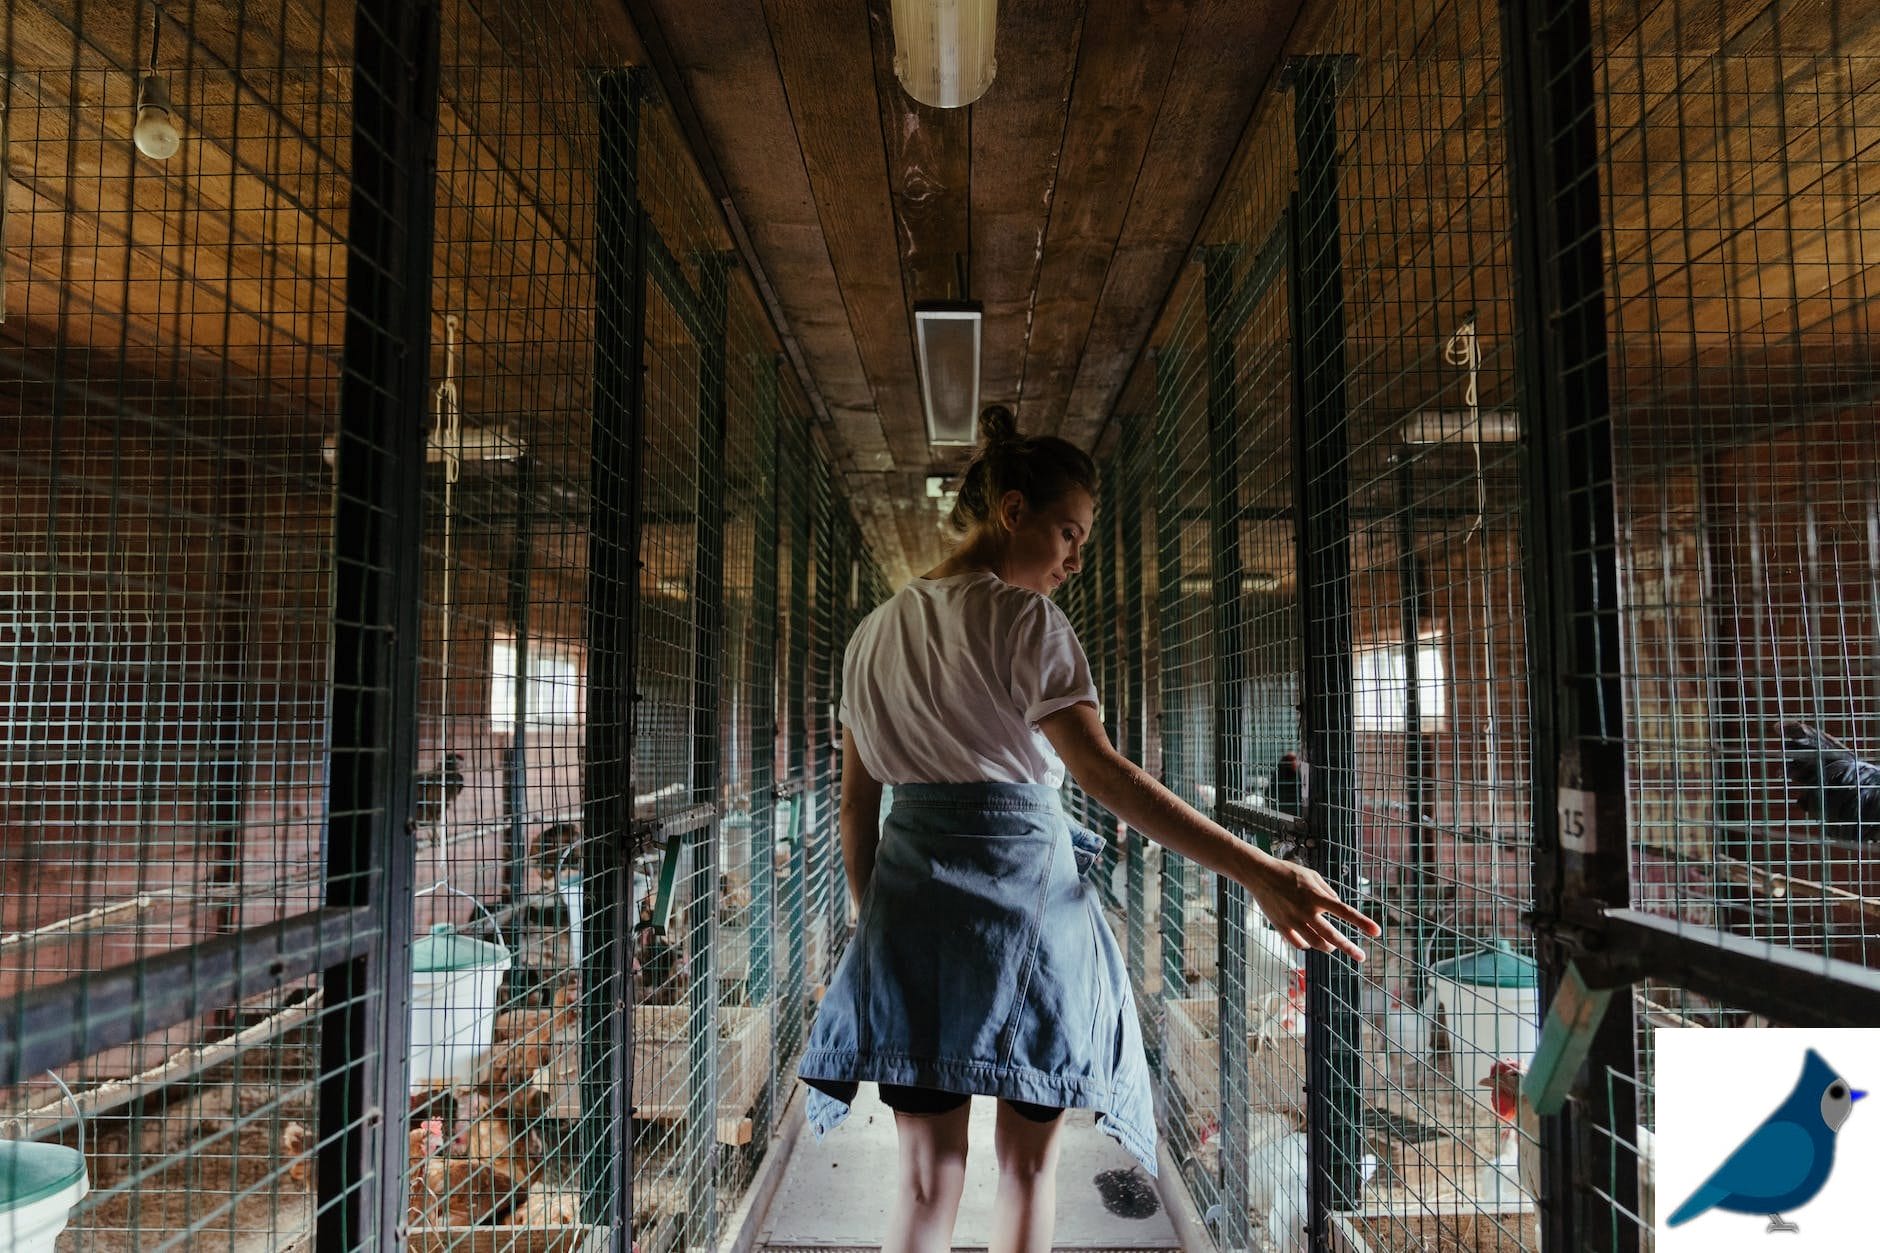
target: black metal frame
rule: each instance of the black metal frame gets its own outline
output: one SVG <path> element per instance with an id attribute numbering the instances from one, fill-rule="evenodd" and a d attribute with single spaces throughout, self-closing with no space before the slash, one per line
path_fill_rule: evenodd
<path id="1" fill-rule="evenodd" d="M 101 971 L 90 972 L 24 992 L 0 1021 L 0 1087 L 17 1085 L 41 1073 L 145 1037 L 375 953 L 379 943 L 377 916 L 368 906 L 319 909 Z"/>
<path id="2" fill-rule="evenodd" d="M 647 222 L 638 197 L 639 120 L 644 96 L 643 70 L 606 71 L 598 77 L 599 133 L 595 227 L 595 354 L 592 428 L 586 742 L 583 871 L 587 880 L 603 888 L 583 920 L 581 1139 L 584 1207 L 589 1221 L 610 1227 L 609 1247 L 618 1253 L 630 1251 L 629 1217 L 633 1212 L 632 936 L 637 903 L 631 900 L 631 865 L 642 835 L 634 823 L 633 764 L 637 719 L 637 676 L 644 404 Z"/>
<path id="3" fill-rule="evenodd" d="M 716 803 L 722 788 L 721 723 L 725 621 L 724 571 L 728 507 L 724 468 L 728 433 L 726 336 L 729 254 L 695 254 L 699 283 L 696 334 L 698 388 L 697 461 L 699 468 L 693 602 L 691 795 L 708 816 L 689 837 L 702 887 L 692 895 L 686 925 L 693 942 L 690 957 L 688 1071 L 700 1079 L 690 1087 L 682 1153 L 686 1162 L 703 1164 L 696 1177 L 705 1181 L 704 1196 L 692 1196 L 680 1245 L 704 1243 L 715 1228 L 719 1197 L 714 1166 L 719 1090 L 717 1059 L 718 944 L 717 870 L 720 855 L 721 819 Z M 649 244 L 658 239 L 658 231 L 648 229 Z M 663 244 L 650 250 L 656 258 Z"/>
<path id="4" fill-rule="evenodd" d="M 778 584 L 781 476 L 778 470 L 782 440 L 778 377 L 785 364 L 779 355 L 755 371 L 759 420 L 768 426 L 770 490 L 755 524 L 751 618 L 755 673 L 770 678 L 753 693 L 749 755 L 753 780 L 747 874 L 751 896 L 749 930 L 758 937 L 775 936 L 776 884 L 774 851 L 775 808 L 779 795 L 776 767 L 778 725 L 775 682 L 780 601 Z M 773 943 L 767 941 L 750 945 L 748 1001 L 767 1007 L 771 1042 L 777 1039 Z M 769 1067 L 759 1111 L 766 1134 L 780 1112 L 775 1066 Z"/>
<path id="5" fill-rule="evenodd" d="M 1158 615 L 1162 633 L 1158 650 L 1162 674 L 1158 732 L 1162 754 L 1162 781 L 1179 780 L 1184 774 L 1183 724 L 1169 697 L 1174 685 L 1166 681 L 1171 645 L 1169 626 L 1178 618 L 1181 577 L 1181 520 L 1173 499 L 1175 469 L 1180 460 L 1174 414 L 1178 411 L 1176 371 L 1165 348 L 1153 358 L 1156 397 L 1153 443 L 1157 497 L 1156 536 L 1158 579 Z M 1187 859 L 1165 848 L 1161 859 L 1159 918 L 1163 999 L 1179 999 L 1187 996 L 1183 946 L 1184 939 Z"/>
<path id="6" fill-rule="evenodd" d="M 1143 627 L 1142 520 L 1144 505 L 1141 474 L 1137 473 L 1142 435 L 1141 422 L 1124 424 L 1120 438 L 1119 459 L 1126 468 L 1122 477 L 1118 524 L 1121 570 L 1121 611 L 1118 616 L 1128 632 L 1123 651 L 1125 665 L 1127 717 L 1121 750 L 1140 764 L 1146 764 L 1149 735 L 1145 681 L 1146 653 Z M 1127 930 L 1127 963 L 1132 971 L 1144 970 L 1146 940 L 1144 922 L 1147 909 L 1147 837 L 1132 828 L 1125 828 L 1125 908 L 1129 923 Z"/>
<path id="7" fill-rule="evenodd" d="M 416 755 L 421 573 L 426 432 L 409 415 L 425 411 L 428 376 L 438 108 L 438 12 L 434 0 L 364 0 L 355 17 L 352 173 L 340 419 L 335 455 L 334 620 L 325 905 L 366 914 L 367 951 L 325 971 L 320 1050 L 317 1248 L 325 1253 L 389 1245 L 405 1229 L 407 1172 L 383 1170 L 384 1162 L 403 1160 L 415 842 L 409 826 Z"/>
<path id="8" fill-rule="evenodd" d="M 513 629 L 515 672 L 513 679 L 513 709 L 515 715 L 509 745 L 504 755 L 503 802 L 502 813 L 507 822 L 507 896 L 512 905 L 526 892 L 529 853 L 526 820 L 528 809 L 528 696 L 531 644 L 530 586 L 534 552 L 535 457 L 525 452 L 517 461 L 515 469 L 516 518 L 507 573 L 508 617 Z"/>
<path id="9" fill-rule="evenodd" d="M 1223 821 L 1236 778 L 1229 761 L 1237 743 L 1244 743 L 1249 682 L 1231 663 L 1244 648 L 1241 582 L 1244 574 L 1237 509 L 1239 473 L 1235 333 L 1243 321 L 1233 274 L 1239 248 L 1222 244 L 1202 250 L 1208 365 L 1206 402 L 1210 499 L 1214 632 L 1214 696 L 1213 755 L 1216 821 Z M 1246 1049 L 1223 1044 L 1218 1050 L 1220 1144 L 1222 1221 L 1216 1237 L 1227 1248 L 1251 1248 L 1247 1162 L 1250 1151 L 1248 1107 L 1237 1096 L 1250 1091 L 1250 1059 Z M 1215 876 L 1217 986 L 1220 990 L 1218 1039 L 1227 1043 L 1247 1040 L 1247 956 L 1248 896 L 1245 887 L 1224 874 Z"/>
<path id="10" fill-rule="evenodd" d="M 1293 94 L 1298 185 L 1290 210 L 1292 250 L 1289 290 L 1294 356 L 1294 455 L 1303 667 L 1302 718 L 1308 766 L 1307 861 L 1346 899 L 1356 899 L 1356 829 L 1350 585 L 1350 532 L 1344 353 L 1345 331 L 1338 193 L 1337 96 L 1353 62 L 1347 55 L 1295 58 L 1284 71 Z M 1307 1069 L 1310 1197 L 1308 1246 L 1326 1247 L 1329 1212 L 1356 1210 L 1362 1185 L 1357 977 L 1345 956 L 1312 951 L 1307 954 Z"/>

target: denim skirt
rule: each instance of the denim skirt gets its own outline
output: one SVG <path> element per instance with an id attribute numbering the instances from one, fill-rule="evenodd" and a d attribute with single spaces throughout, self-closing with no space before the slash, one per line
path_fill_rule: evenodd
<path id="1" fill-rule="evenodd" d="M 820 1004 L 798 1073 L 806 1080 L 861 1081 L 923 1087 L 1096 1112 L 1097 1126 L 1156 1174 L 1156 1136 L 1149 1073 L 1125 960 L 1104 918 L 1098 892 L 1080 873 L 1072 832 L 1054 789 L 1036 783 L 897 784 L 856 928 Z M 848 1116 L 849 1104 L 812 1085 L 806 1094 L 806 1119 L 819 1140 Z"/>

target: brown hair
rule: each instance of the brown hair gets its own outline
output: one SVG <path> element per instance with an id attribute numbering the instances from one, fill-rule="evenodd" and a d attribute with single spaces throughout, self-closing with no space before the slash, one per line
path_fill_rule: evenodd
<path id="1" fill-rule="evenodd" d="M 1018 434 L 1014 414 L 1004 405 L 992 405 L 982 411 L 979 421 L 981 445 L 967 468 L 949 520 L 954 529 L 963 533 L 991 519 L 1006 492 L 1019 490 L 1030 509 L 1038 510 L 1060 499 L 1073 488 L 1081 487 L 1095 499 L 1097 492 L 1097 471 L 1091 456 L 1065 440 L 1052 436 L 1025 437 Z"/>

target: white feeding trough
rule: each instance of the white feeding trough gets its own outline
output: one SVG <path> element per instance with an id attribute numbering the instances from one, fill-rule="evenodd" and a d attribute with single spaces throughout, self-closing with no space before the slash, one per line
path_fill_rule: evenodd
<path id="1" fill-rule="evenodd" d="M 1482 1084 L 1497 1061 L 1510 1060 L 1524 1067 L 1538 1046 L 1540 1013 L 1538 975 L 1534 962 L 1499 943 L 1431 966 L 1433 991 L 1454 1044 L 1452 1055 L 1456 1085 L 1476 1101 L 1493 1109 L 1494 1094 Z"/>
<path id="2" fill-rule="evenodd" d="M 20 1141 L 0 1141 L 0 1253 L 52 1253 L 58 1237 L 68 1225 L 71 1210 L 89 1193 L 89 1181 L 85 1163 L 82 1109 L 79 1124 L 80 1148 L 74 1149 L 59 1145 Z M 54 1079 L 71 1101 L 71 1091 L 54 1075 Z"/>
<path id="3" fill-rule="evenodd" d="M 471 939 L 448 923 L 440 923 L 414 944 L 409 1048 L 411 1089 L 415 1093 L 439 1086 L 454 1087 L 467 1086 L 492 1050 L 497 991 L 502 977 L 513 961 L 493 917 L 479 900 L 440 882 L 418 892 L 420 896 L 442 889 L 464 897 L 484 912 L 498 941 L 493 944 Z"/>

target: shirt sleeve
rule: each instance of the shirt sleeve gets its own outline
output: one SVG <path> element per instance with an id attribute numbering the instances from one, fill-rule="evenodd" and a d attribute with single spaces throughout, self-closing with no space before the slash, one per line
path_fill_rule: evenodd
<path id="1" fill-rule="evenodd" d="M 851 725 L 851 716 L 849 694 L 853 672 L 857 641 L 861 635 L 862 627 L 858 624 L 845 647 L 839 683 L 837 717 L 838 725 Z"/>
<path id="2" fill-rule="evenodd" d="M 1010 684 L 1012 697 L 1028 725 L 1079 703 L 1099 704 L 1099 698 L 1087 658 L 1063 610 L 1041 595 L 1019 617 L 1014 626 Z"/>

